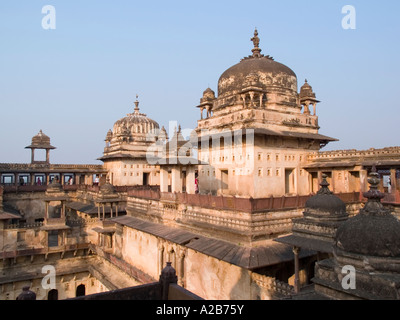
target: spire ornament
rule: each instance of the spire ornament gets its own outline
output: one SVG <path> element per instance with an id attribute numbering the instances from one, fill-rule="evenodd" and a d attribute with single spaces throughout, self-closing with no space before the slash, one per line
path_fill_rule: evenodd
<path id="1" fill-rule="evenodd" d="M 318 194 L 324 194 L 329 195 L 334 194 L 332 193 L 334 192 L 330 191 L 329 186 L 330 185 L 327 180 L 327 176 L 326 174 L 322 174 L 322 182 L 320 184 L 321 188 L 320 189 L 317 193 Z"/>
<path id="2" fill-rule="evenodd" d="M 260 58 L 265 58 L 273 61 L 274 60 L 272 56 L 261 54 L 261 50 L 262 51 L 259 46 L 260 40 L 259 36 L 258 38 L 258 34 L 257 27 L 254 32 L 254 36 L 250 39 L 253 43 L 254 47 L 252 50 L 252 55 L 247 56 L 249 57 L 244 57 L 241 61 L 249 59 Z"/>
<path id="3" fill-rule="evenodd" d="M 262 57 L 261 52 L 262 51 L 259 47 L 260 38 L 258 37 L 258 33 L 257 29 L 255 29 L 254 34 L 254 36 L 250 39 L 253 43 L 254 47 L 252 50 L 253 54 L 253 57 Z"/>
<path id="4" fill-rule="evenodd" d="M 139 112 L 139 106 L 138 108 L 139 103 L 138 98 L 138 94 L 136 94 L 136 101 L 134 102 L 135 106 L 134 111 L 137 115 Z"/>

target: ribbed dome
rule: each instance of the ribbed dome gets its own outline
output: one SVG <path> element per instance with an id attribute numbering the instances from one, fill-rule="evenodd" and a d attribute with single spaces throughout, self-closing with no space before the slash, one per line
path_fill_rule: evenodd
<path id="1" fill-rule="evenodd" d="M 41 149 L 39 148 L 46 149 L 56 149 L 50 143 L 50 137 L 46 135 L 40 130 L 38 134 L 33 137 L 32 136 L 32 140 L 31 145 L 26 147 L 27 148 L 36 148 Z"/>
<path id="2" fill-rule="evenodd" d="M 152 131 L 152 130 L 159 129 L 159 124 L 155 121 L 147 117 L 147 115 L 139 112 L 139 103 L 136 99 L 135 104 L 135 108 L 133 113 L 127 114 L 127 116 L 115 122 L 113 129 L 112 136 L 141 134 L 146 134 Z M 110 139 L 111 134 L 107 132 L 107 138 Z"/>

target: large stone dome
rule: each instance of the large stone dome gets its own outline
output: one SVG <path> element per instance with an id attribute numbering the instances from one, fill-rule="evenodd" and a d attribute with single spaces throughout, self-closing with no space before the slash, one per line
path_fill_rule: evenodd
<path id="1" fill-rule="evenodd" d="M 276 61 L 272 57 L 261 55 L 261 50 L 258 46 L 259 42 L 257 30 L 255 32 L 255 37 L 251 39 L 254 43 L 253 54 L 243 59 L 237 64 L 226 70 L 220 77 L 218 83 L 218 96 L 228 96 L 239 92 L 250 84 L 253 84 L 266 90 L 274 87 L 278 87 L 282 89 L 287 89 L 296 93 L 297 93 L 297 76 L 290 68 Z"/>
<path id="2" fill-rule="evenodd" d="M 218 83 L 218 95 L 221 96 L 234 94 L 243 89 L 243 86 L 250 77 L 258 76 L 257 82 L 261 88 L 265 89 L 272 86 L 280 86 L 287 89 L 295 91 L 297 90 L 297 78 L 295 73 L 288 67 L 280 63 L 273 60 L 269 57 L 262 57 L 247 58 L 226 70 L 220 77 Z"/>

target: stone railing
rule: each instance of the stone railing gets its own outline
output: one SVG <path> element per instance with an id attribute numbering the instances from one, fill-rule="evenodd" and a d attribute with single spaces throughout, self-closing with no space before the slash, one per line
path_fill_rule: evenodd
<path id="1" fill-rule="evenodd" d="M 96 217 L 94 218 L 89 218 L 85 219 L 83 218 L 71 219 L 67 219 L 66 221 L 66 225 L 73 227 L 74 226 L 83 226 L 96 223 L 100 220 Z"/>
<path id="2" fill-rule="evenodd" d="M 8 251 L 1 251 L 0 254 L 0 259 L 10 258 L 14 258 L 22 256 L 31 256 L 41 254 L 56 253 L 58 252 L 73 251 L 81 249 L 89 249 L 89 243 L 81 243 L 77 244 L 68 244 L 56 247 L 57 248 L 52 248 L 51 251 L 48 247 L 38 248 L 27 248 Z"/>
<path id="3" fill-rule="evenodd" d="M 10 224 L 6 225 L 5 229 L 33 229 L 42 227 L 44 225 L 42 220 L 38 222 L 30 223 L 22 223 Z"/>
<path id="4" fill-rule="evenodd" d="M 227 196 L 217 196 L 198 194 L 176 193 L 168 193 L 149 190 L 128 190 L 128 196 L 158 201 L 158 200 L 194 206 L 199 206 L 205 208 L 227 210 L 233 210 L 254 213 L 269 210 L 276 210 L 298 208 L 304 207 L 306 202 L 312 195 L 302 196 L 289 196 L 262 198 L 257 199 L 249 198 L 242 198 Z M 356 192 L 349 193 L 335 194 L 346 203 L 360 202 L 360 193 Z"/>
<path id="5" fill-rule="evenodd" d="M 400 147 L 387 147 L 389 148 L 377 149 L 372 148 L 367 150 L 358 150 L 354 149 L 346 150 L 339 150 L 319 152 L 310 154 L 306 157 L 309 161 L 318 160 L 328 159 L 353 158 L 367 157 L 382 156 L 400 156 Z"/>
<path id="6" fill-rule="evenodd" d="M 269 298 L 276 298 L 289 297 L 295 293 L 294 287 L 284 282 L 278 280 L 274 278 L 263 275 L 252 273 L 251 275 L 252 281 L 254 281 L 257 285 L 264 293 Z"/>
<path id="7" fill-rule="evenodd" d="M 47 189 L 47 185 L 21 185 L 23 186 L 15 185 L 5 185 L 4 187 L 3 185 L 4 191 L 4 193 L 22 193 L 41 192 L 45 192 Z M 64 191 L 74 191 L 78 190 L 80 186 L 78 185 L 64 185 L 62 186 Z"/>

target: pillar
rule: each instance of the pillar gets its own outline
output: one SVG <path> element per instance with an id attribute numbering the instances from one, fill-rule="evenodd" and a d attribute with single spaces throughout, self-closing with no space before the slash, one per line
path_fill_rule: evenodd
<path id="1" fill-rule="evenodd" d="M 168 171 L 167 167 L 162 166 L 160 169 L 160 192 L 168 192 Z"/>
<path id="2" fill-rule="evenodd" d="M 61 201 L 61 218 L 64 219 L 65 219 L 65 201 Z"/>
<path id="3" fill-rule="evenodd" d="M 185 253 L 184 251 L 180 251 L 179 254 L 179 258 L 177 266 L 178 276 L 178 284 L 182 287 L 184 287 L 184 263 Z"/>
<path id="4" fill-rule="evenodd" d="M 295 274 L 294 285 L 295 293 L 299 293 L 300 292 L 300 288 L 299 269 L 299 254 L 300 248 L 295 246 L 296 247 L 293 247 L 294 258 Z"/>
<path id="5" fill-rule="evenodd" d="M 306 115 L 310 114 L 309 107 L 309 102 L 305 102 L 304 105 L 304 110 L 303 114 L 307 114 Z"/>
<path id="6" fill-rule="evenodd" d="M 171 192 L 182 192 L 182 187 L 181 172 L 181 168 L 178 166 L 174 166 L 172 169 L 172 187 Z"/>
<path id="7" fill-rule="evenodd" d="M 390 169 L 390 173 L 391 187 L 391 193 L 395 193 L 397 189 L 396 171 L 396 169 Z"/>
<path id="8" fill-rule="evenodd" d="M 50 149 L 46 149 L 46 163 L 49 164 L 50 163 L 49 158 Z"/>
<path id="9" fill-rule="evenodd" d="M 191 166 L 189 166 L 187 167 L 186 176 L 186 193 L 191 194 L 195 194 L 195 168 Z"/>
<path id="10" fill-rule="evenodd" d="M 160 274 L 162 270 L 164 262 L 163 261 L 164 248 L 163 243 L 159 243 L 158 246 L 158 273 Z"/>
<path id="11" fill-rule="evenodd" d="M 46 223 L 49 217 L 49 202 L 47 201 L 45 201 L 45 214 L 44 219 Z"/>
<path id="12" fill-rule="evenodd" d="M 360 192 L 362 193 L 367 191 L 368 189 L 368 184 L 367 180 L 368 178 L 368 174 L 367 170 L 360 170 Z"/>

